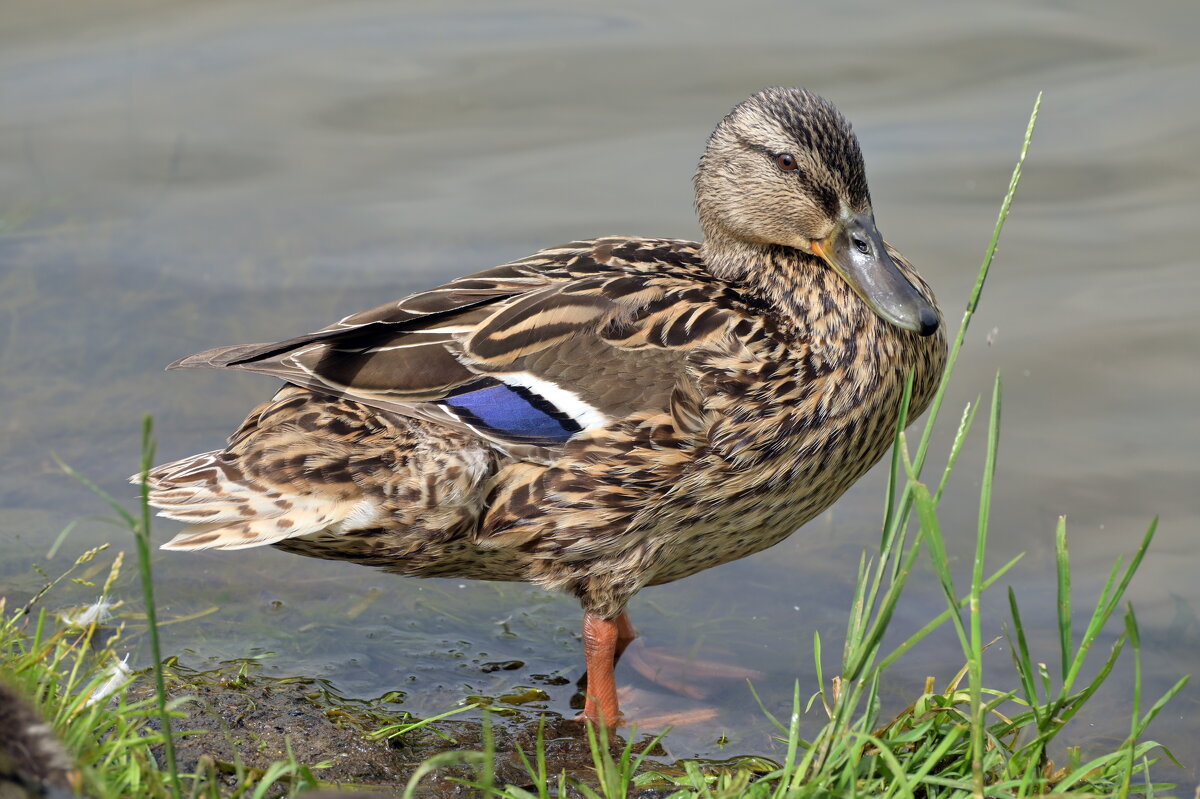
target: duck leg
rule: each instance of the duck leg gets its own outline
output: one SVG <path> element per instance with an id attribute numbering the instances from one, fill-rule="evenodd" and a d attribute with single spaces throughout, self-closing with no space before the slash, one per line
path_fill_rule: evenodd
<path id="1" fill-rule="evenodd" d="M 616 619 L 607 619 L 585 611 L 583 622 L 583 639 L 587 679 L 585 707 L 579 719 L 596 723 L 602 723 L 611 728 L 619 725 L 620 717 L 614 672 L 616 658 L 637 634 L 624 613 Z"/>
<path id="2" fill-rule="evenodd" d="M 617 628 L 617 638 L 614 657 L 614 664 L 618 661 L 623 653 L 630 643 L 638 637 L 638 633 L 631 621 L 627 612 L 623 612 L 614 620 Z"/>

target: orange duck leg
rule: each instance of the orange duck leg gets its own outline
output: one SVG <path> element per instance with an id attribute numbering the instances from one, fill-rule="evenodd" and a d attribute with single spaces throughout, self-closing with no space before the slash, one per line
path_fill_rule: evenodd
<path id="1" fill-rule="evenodd" d="M 609 619 L 590 613 L 585 613 L 583 623 L 583 638 L 587 677 L 585 706 L 579 720 L 605 725 L 611 728 L 620 725 L 621 717 L 618 703 L 614 669 L 617 660 L 628 645 L 638 636 L 626 612 L 622 612 L 616 619 Z"/>

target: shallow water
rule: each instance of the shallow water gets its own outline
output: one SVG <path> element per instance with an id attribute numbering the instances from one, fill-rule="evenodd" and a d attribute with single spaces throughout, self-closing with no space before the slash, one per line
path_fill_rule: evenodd
<path id="1" fill-rule="evenodd" d="M 1037 4 L 844 3 L 829 11 L 772 4 L 541 4 L 318 2 L 181 3 L 117 0 L 79 4 L 58 0 L 6 14 L 0 37 L 0 329 L 0 536 L 0 580 L 17 595 L 37 586 L 32 561 L 51 571 L 89 545 L 125 537 L 90 519 L 75 527 L 53 562 L 44 553 L 65 525 L 105 508 L 56 469 L 55 454 L 121 497 L 133 497 L 122 479 L 136 469 L 141 415 L 155 415 L 161 461 L 214 447 L 274 385 L 263 377 L 197 372 L 162 374 L 162 364 L 217 344 L 281 339 L 423 287 L 567 240 L 616 233 L 696 237 L 689 178 L 709 130 L 734 103 L 767 84 L 807 85 L 833 99 L 857 127 L 882 232 L 923 270 L 953 323 L 970 291 L 1036 92 L 1047 95 L 1022 187 L 952 389 L 935 452 L 943 452 L 962 404 L 988 392 L 995 371 L 1004 374 L 1003 432 L 989 562 L 1027 553 L 1009 577 L 1035 635 L 1035 659 L 1053 659 L 1053 527 L 1058 514 L 1068 515 L 1079 608 L 1097 595 L 1113 559 L 1132 550 L 1153 514 L 1163 517 L 1158 537 L 1130 591 L 1143 631 L 1149 697 L 1194 668 L 1200 654 L 1198 522 L 1200 274 L 1190 232 L 1200 206 L 1200 61 L 1195 3 L 1156 3 L 1152 13 L 1116 2 Z M 161 554 L 155 562 L 166 615 L 212 614 L 164 628 L 168 651 L 188 650 L 196 663 L 264 651 L 276 673 L 326 677 L 352 695 L 405 691 L 414 713 L 440 712 L 468 693 L 495 697 L 534 685 L 563 713 L 582 664 L 574 602 L 523 586 L 404 580 L 355 567 L 254 550 L 237 556 Z M 819 629 L 833 668 L 860 551 L 876 545 L 884 476 L 877 468 L 829 512 L 773 551 L 640 594 L 631 610 L 648 644 L 764 671 L 755 684 L 770 710 L 785 713 L 796 678 L 805 696 L 815 689 L 811 635 Z M 716 706 L 720 721 L 679 727 L 666 741 L 675 756 L 776 755 L 769 728 L 742 682 L 712 683 L 713 696 L 697 702 L 661 692 L 625 668 L 617 677 L 639 692 L 626 703 L 656 714 Z M 944 527 L 965 575 L 973 542 L 982 436 L 975 436 L 944 503 Z M 1163 776 L 1195 784 L 1198 689 L 1189 687 L 1151 729 L 1189 768 Z M 948 633 L 897 664 L 889 690 L 898 706 L 917 694 L 925 673 L 948 679 L 961 663 Z M 1129 661 L 1074 736 L 1078 742 L 1121 738 L 1127 728 Z M 940 590 L 922 566 L 897 615 L 897 636 L 941 610 Z M 1011 681 L 1003 642 L 987 664 L 997 684 Z M 987 632 L 1003 634 L 1000 593 Z"/>

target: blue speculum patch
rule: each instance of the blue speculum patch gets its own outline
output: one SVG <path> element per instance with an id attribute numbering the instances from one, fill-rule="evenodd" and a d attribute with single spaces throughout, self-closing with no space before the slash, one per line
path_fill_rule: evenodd
<path id="1" fill-rule="evenodd" d="M 499 383 L 487 387 L 445 398 L 442 402 L 454 409 L 460 419 L 481 431 L 512 442 L 541 445 L 562 444 L 582 429 L 578 422 L 538 394 L 524 387 Z"/>

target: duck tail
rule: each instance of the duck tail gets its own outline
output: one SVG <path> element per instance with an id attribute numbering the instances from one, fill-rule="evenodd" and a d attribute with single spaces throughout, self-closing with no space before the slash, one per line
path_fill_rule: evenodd
<path id="1" fill-rule="evenodd" d="M 233 460 L 221 451 L 211 451 L 157 467 L 148 475 L 150 504 L 159 510 L 158 516 L 190 524 L 161 548 L 166 550 L 241 549 L 273 544 L 288 538 L 319 532 L 352 517 L 356 510 L 326 497 L 291 494 L 287 496 L 244 475 Z"/>

